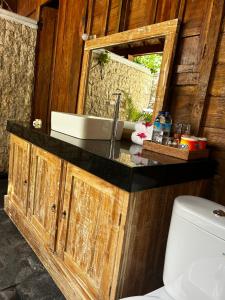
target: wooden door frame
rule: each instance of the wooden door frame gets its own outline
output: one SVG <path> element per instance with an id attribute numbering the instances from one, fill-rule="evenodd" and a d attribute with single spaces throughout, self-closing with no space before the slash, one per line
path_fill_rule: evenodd
<path id="1" fill-rule="evenodd" d="M 153 116 L 159 111 L 165 109 L 166 105 L 166 99 L 168 92 L 169 83 L 175 52 L 179 28 L 179 22 L 178 18 L 177 19 L 171 20 L 134 29 L 106 36 L 91 40 L 87 40 L 85 43 L 81 75 L 77 109 L 77 114 L 84 114 L 84 108 L 85 100 L 87 89 L 88 76 L 89 70 L 89 66 L 91 55 L 91 51 L 101 48 L 122 44 L 144 40 L 151 38 L 164 38 L 165 40 L 164 48 L 158 86 L 157 90 Z"/>

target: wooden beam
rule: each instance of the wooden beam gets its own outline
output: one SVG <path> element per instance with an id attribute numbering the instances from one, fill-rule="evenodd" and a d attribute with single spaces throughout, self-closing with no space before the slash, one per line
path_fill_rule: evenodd
<path id="1" fill-rule="evenodd" d="M 224 0 L 212 0 L 214 1 L 209 0 L 209 8 L 203 35 L 205 36 L 204 43 L 201 60 L 199 79 L 198 87 L 196 95 L 196 100 L 193 106 L 192 110 L 192 114 L 191 123 L 194 134 L 198 135 L 200 131 L 200 128 L 203 117 L 204 111 L 206 105 L 205 101 L 209 84 L 209 81 L 213 64 L 215 52 L 219 34 L 222 21 L 223 12 L 224 6 Z"/>
<path id="2" fill-rule="evenodd" d="M 139 47 L 125 48 L 124 49 L 122 48 L 120 49 L 117 45 L 117 47 L 110 49 L 110 51 L 118 55 L 127 57 L 129 55 L 133 55 L 133 56 L 137 55 L 141 55 L 149 53 L 156 53 L 163 52 L 164 47 L 164 43 L 160 43 L 160 44 L 151 44 L 144 46 L 144 45 Z"/>
<path id="3" fill-rule="evenodd" d="M 176 32 L 178 24 L 178 19 L 173 19 L 175 20 L 171 20 L 139 28 L 126 31 L 122 33 L 116 33 L 109 36 L 103 37 L 101 37 L 97 39 L 91 40 L 87 40 L 85 44 L 85 50 L 91 50 L 110 46 L 115 45 L 126 43 L 130 41 L 138 41 L 142 40 L 147 39 L 151 36 L 151 38 L 162 37 L 164 37 L 172 32 Z M 109 41 L 112 40 L 112 42 Z"/>

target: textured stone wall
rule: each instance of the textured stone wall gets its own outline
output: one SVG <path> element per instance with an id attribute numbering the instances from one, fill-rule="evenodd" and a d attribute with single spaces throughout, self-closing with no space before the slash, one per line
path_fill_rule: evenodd
<path id="1" fill-rule="evenodd" d="M 85 114 L 89 114 L 104 117 L 113 117 L 114 106 L 108 104 L 116 98 L 111 94 L 116 93 L 117 89 L 123 90 L 130 95 L 136 108 L 141 111 L 148 106 L 152 94 L 152 99 L 154 99 L 155 93 L 155 86 L 152 90 L 152 85 L 155 84 L 154 76 L 147 70 L 142 71 L 140 67 L 138 68 L 130 65 L 117 61 L 112 58 L 110 60 L 103 68 L 99 65 L 97 65 L 97 59 L 95 54 L 91 61 L 91 67 L 89 73 L 88 87 L 87 92 L 85 106 Z M 120 110 L 120 118 L 125 120 L 126 111 L 125 110 L 125 103 L 123 100 Z M 153 107 L 154 100 L 150 103 Z"/>
<path id="2" fill-rule="evenodd" d="M 8 153 L 7 148 L 7 139 L 6 124 L 8 119 L 11 119 L 25 121 L 29 121 L 31 112 L 31 100 L 33 87 L 36 35 L 37 30 L 26 25 L 21 24 L 16 21 L 11 21 L 0 17 L 0 172 L 7 170 Z"/>

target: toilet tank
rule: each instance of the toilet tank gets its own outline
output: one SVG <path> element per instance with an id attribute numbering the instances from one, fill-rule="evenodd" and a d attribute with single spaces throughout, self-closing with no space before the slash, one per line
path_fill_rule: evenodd
<path id="1" fill-rule="evenodd" d="M 220 210 L 225 211 L 225 207 L 205 199 L 191 196 L 180 196 L 175 199 L 168 238 L 164 269 L 163 279 L 167 292 L 176 300 L 225 300 L 225 217 L 216 215 L 214 210 Z"/>

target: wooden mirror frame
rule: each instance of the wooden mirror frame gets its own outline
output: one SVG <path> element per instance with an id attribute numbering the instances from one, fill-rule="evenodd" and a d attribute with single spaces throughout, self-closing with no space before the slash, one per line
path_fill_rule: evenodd
<path id="1" fill-rule="evenodd" d="M 164 46 L 161 66 L 159 79 L 153 113 L 153 119 L 157 112 L 166 109 L 166 100 L 172 67 L 176 46 L 178 34 L 179 26 L 179 19 L 174 19 L 168 21 L 138 28 L 90 40 L 85 41 L 83 60 L 81 76 L 80 81 L 80 85 L 77 108 L 77 114 L 84 114 L 84 108 L 86 95 L 89 70 L 91 55 L 91 51 L 101 48 L 145 40 L 152 38 L 164 38 Z"/>

